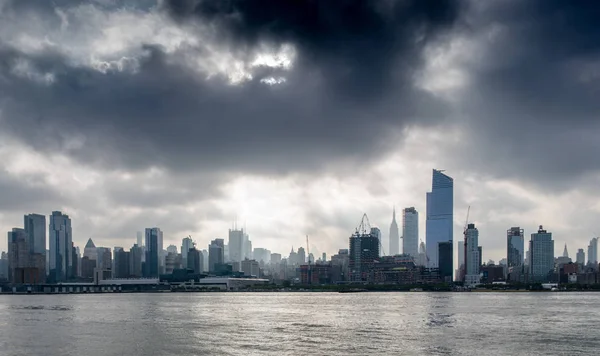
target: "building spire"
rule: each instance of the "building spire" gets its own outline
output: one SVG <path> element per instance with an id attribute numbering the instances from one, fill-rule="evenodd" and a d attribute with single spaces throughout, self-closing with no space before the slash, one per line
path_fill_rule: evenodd
<path id="1" fill-rule="evenodd" d="M 395 222 L 396 218 L 395 206 L 395 204 L 393 207 L 393 219 Z"/>
<path id="2" fill-rule="evenodd" d="M 563 253 L 563 257 L 568 257 L 568 255 L 567 244 L 565 243 L 564 251 Z"/>

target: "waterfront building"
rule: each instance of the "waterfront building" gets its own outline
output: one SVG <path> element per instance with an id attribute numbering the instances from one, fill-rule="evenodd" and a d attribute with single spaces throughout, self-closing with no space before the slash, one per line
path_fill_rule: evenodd
<path id="1" fill-rule="evenodd" d="M 432 191 L 427 193 L 426 230 L 426 244 L 428 263 L 428 268 L 441 268 L 438 254 L 439 250 L 438 244 L 442 242 L 453 242 L 453 179 L 443 173 L 439 170 L 434 169 L 432 179 Z M 444 270 L 453 269 L 453 263 L 448 266 L 443 266 Z M 450 263 L 452 259 L 445 263 Z"/>
<path id="2" fill-rule="evenodd" d="M 3 282 L 7 282 L 9 279 L 9 256 L 7 252 L 3 251 L 0 256 L 0 281 Z"/>
<path id="3" fill-rule="evenodd" d="M 211 242 L 208 249 L 209 259 L 209 272 L 213 273 L 217 271 L 217 266 L 224 264 L 224 239 L 216 239 Z"/>
<path id="4" fill-rule="evenodd" d="M 419 219 L 418 211 L 413 207 L 403 209 L 402 220 L 402 235 L 403 249 L 402 253 L 407 254 L 411 256 L 416 259 L 418 257 L 419 239 L 418 219 Z"/>
<path id="5" fill-rule="evenodd" d="M 97 253 L 96 262 L 97 260 L 96 267 L 102 270 L 111 270 L 112 272 L 112 254 L 110 248 L 102 247 L 97 247 L 96 249 Z"/>
<path id="6" fill-rule="evenodd" d="M 465 239 L 464 243 L 465 253 L 465 277 L 464 281 L 465 285 L 469 286 L 477 284 L 480 282 L 480 271 L 481 261 L 480 250 L 478 244 L 478 230 L 473 223 L 467 225 L 465 232 Z"/>
<path id="7" fill-rule="evenodd" d="M 395 208 L 393 210 L 393 214 L 392 221 L 390 225 L 389 240 L 389 254 L 393 256 L 400 253 L 400 241 L 399 230 L 398 225 L 396 221 L 396 217 Z"/>
<path id="8" fill-rule="evenodd" d="M 163 234 L 160 228 L 154 227 L 154 228 L 145 228 L 145 244 L 146 248 L 145 271 L 144 276 L 147 278 L 157 278 L 165 267 L 161 257 L 163 249 Z"/>
<path id="9" fill-rule="evenodd" d="M 529 251 L 530 251 L 530 276 L 534 282 L 547 282 L 551 280 L 551 274 L 554 269 L 554 242 L 552 239 L 552 233 L 548 232 L 540 225 L 539 229 L 537 233 L 532 233 L 531 236 Z"/>
<path id="10" fill-rule="evenodd" d="M 129 273 L 131 277 L 136 278 L 140 278 L 143 276 L 142 265 L 142 258 L 143 250 L 141 246 L 135 243 L 130 249 L 129 254 Z"/>
<path id="11" fill-rule="evenodd" d="M 507 230 L 507 267 L 509 280 L 514 281 L 522 281 L 523 277 L 524 267 L 525 247 L 524 240 L 524 230 L 519 227 L 512 227 Z"/>
<path id="12" fill-rule="evenodd" d="M 453 243 L 450 241 L 446 242 L 439 242 L 438 247 L 439 269 L 440 278 L 446 282 L 452 282 L 453 272 L 453 266 L 452 262 L 453 258 Z"/>
<path id="13" fill-rule="evenodd" d="M 379 235 L 380 237 L 379 229 L 372 228 L 369 233 L 358 231 L 349 238 L 349 267 L 351 280 L 356 281 L 366 281 L 367 276 L 371 267 L 380 256 L 379 248 L 380 244 Z"/>
<path id="14" fill-rule="evenodd" d="M 73 265 L 72 248 L 73 244 L 72 235 L 71 220 L 68 215 L 63 214 L 59 211 L 53 211 L 49 218 L 49 241 L 50 255 L 49 262 L 50 266 L 49 277 L 50 281 L 55 282 L 62 282 L 70 280 L 73 276 Z"/>

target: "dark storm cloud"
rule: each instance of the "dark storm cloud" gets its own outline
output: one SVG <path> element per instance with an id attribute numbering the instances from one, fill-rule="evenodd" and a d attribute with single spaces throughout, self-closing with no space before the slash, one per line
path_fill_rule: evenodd
<path id="1" fill-rule="evenodd" d="M 538 187 L 575 188 L 574 181 L 586 174 L 600 171 L 600 162 L 596 157 L 600 149 L 600 43 L 600 3 L 596 1 L 500 1 L 490 2 L 470 18 L 471 26 L 481 33 L 485 33 L 482 50 L 476 54 L 481 59 L 467 68 L 472 79 L 461 108 L 471 119 L 466 135 L 469 142 L 463 154 L 457 156 L 468 161 L 469 169 L 478 169 L 493 176 L 506 177 L 524 181 Z M 464 160 L 457 164 L 464 166 Z"/>
<path id="2" fill-rule="evenodd" d="M 318 169 L 339 158 L 360 159 L 386 150 L 385 135 L 391 127 L 400 130 L 410 122 L 433 123 L 443 112 L 443 103 L 413 87 L 411 75 L 420 68 L 422 50 L 440 31 L 451 28 L 458 17 L 461 7 L 460 1 L 431 1 L 379 2 L 347 1 L 317 2 L 304 1 L 288 2 L 277 1 L 268 3 L 206 2 L 187 7 L 178 7 L 176 2 L 165 3 L 181 19 L 187 8 L 212 23 L 220 41 L 240 45 L 249 53 L 264 42 L 268 45 L 293 44 L 298 52 L 298 62 L 285 75 L 287 83 L 270 87 L 260 82 L 260 75 L 241 85 L 231 85 L 218 76 L 208 80 L 175 61 L 189 53 L 189 47 L 170 54 L 155 46 L 146 46 L 146 55 L 139 59 L 137 70 L 110 70 L 104 73 L 74 64 L 65 55 L 52 48 L 33 54 L 5 46 L 0 54 L 0 90 L 4 130 L 17 135 L 40 151 L 63 152 L 87 163 L 136 168 L 158 165 L 176 169 L 239 170 L 259 172 L 284 172 L 301 169 Z M 39 74 L 52 73 L 53 81 L 49 84 L 15 73 L 15 64 L 24 61 Z M 227 21 L 232 12 L 243 12 L 243 22 L 238 24 Z M 83 145 L 73 145 L 72 140 L 82 140 Z M 262 68 L 263 75 L 275 69 Z"/>
<path id="3" fill-rule="evenodd" d="M 19 210 L 23 212 L 32 212 L 41 207 L 48 207 L 52 202 L 59 203 L 64 200 L 57 192 L 47 185 L 42 176 L 33 174 L 21 174 L 17 177 L 4 171 L 0 170 L 0 212 L 13 212 Z"/>

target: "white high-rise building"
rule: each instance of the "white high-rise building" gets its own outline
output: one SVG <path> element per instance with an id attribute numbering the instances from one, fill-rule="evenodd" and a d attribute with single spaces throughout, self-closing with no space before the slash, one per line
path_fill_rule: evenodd
<path id="1" fill-rule="evenodd" d="M 393 210 L 393 218 L 390 226 L 389 239 L 389 255 L 393 256 L 394 255 L 400 254 L 400 241 L 399 230 L 398 225 L 396 221 L 396 217 L 395 208 Z"/>
<path id="2" fill-rule="evenodd" d="M 182 239 L 181 253 L 182 259 L 182 265 L 187 267 L 187 256 L 190 249 L 194 247 L 194 243 L 190 237 L 186 237 Z"/>
<path id="3" fill-rule="evenodd" d="M 418 219 L 418 212 L 414 207 L 411 207 L 403 209 L 402 222 L 403 253 L 411 256 L 414 258 L 418 257 L 419 238 Z"/>
<path id="4" fill-rule="evenodd" d="M 73 263 L 72 258 L 73 254 L 72 247 L 73 247 L 71 221 L 68 215 L 63 214 L 59 211 L 54 211 L 49 217 L 49 238 L 50 256 L 49 261 L 50 267 L 49 275 L 51 280 L 57 282 L 67 281 L 73 277 Z"/>
<path id="5" fill-rule="evenodd" d="M 230 229 L 229 232 L 228 246 L 229 254 L 228 260 L 232 262 L 241 262 L 244 258 L 246 254 L 245 237 L 244 230 Z"/>
<path id="6" fill-rule="evenodd" d="M 419 252 L 418 257 L 415 262 L 418 266 L 422 266 L 426 267 L 428 264 L 426 252 L 426 246 L 424 242 L 422 241 L 421 240 L 419 247 Z"/>
<path id="7" fill-rule="evenodd" d="M 453 271 L 452 254 L 446 263 L 450 266 L 440 266 L 439 259 L 439 243 L 453 242 L 453 179 L 442 173 L 443 171 L 434 169 L 432 179 L 432 191 L 427 193 L 426 230 L 426 244 L 428 263 L 428 268 L 439 268 L 446 271 Z"/>
<path id="8" fill-rule="evenodd" d="M 467 230 L 465 232 L 465 242 L 464 240 L 465 248 L 465 285 L 474 285 L 480 282 L 480 253 L 478 243 L 478 230 L 474 224 L 468 224 Z"/>

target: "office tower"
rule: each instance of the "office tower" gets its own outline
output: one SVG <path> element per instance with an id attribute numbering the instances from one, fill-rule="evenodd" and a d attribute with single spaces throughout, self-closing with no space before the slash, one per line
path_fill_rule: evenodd
<path id="1" fill-rule="evenodd" d="M 550 280 L 550 275 L 554 269 L 554 242 L 552 239 L 552 234 L 548 232 L 540 225 L 539 229 L 537 233 L 532 233 L 531 236 L 529 251 L 530 251 L 530 273 L 533 280 L 537 282 L 546 282 Z"/>
<path id="2" fill-rule="evenodd" d="M 187 255 L 189 250 L 194 247 L 194 244 L 191 238 L 192 237 L 186 237 L 182 239 L 181 253 L 182 261 L 183 266 L 187 266 Z"/>
<path id="3" fill-rule="evenodd" d="M 458 268 L 456 272 L 455 279 L 455 280 L 459 281 L 463 281 L 464 279 L 464 255 L 465 250 L 464 247 L 464 241 L 458 241 L 457 244 L 457 249 L 458 253 L 457 258 Z"/>
<path id="4" fill-rule="evenodd" d="M 482 260 L 483 262 L 483 257 L 482 246 L 478 246 L 479 255 L 479 259 L 478 263 L 480 267 L 483 265 Z"/>
<path id="5" fill-rule="evenodd" d="M 258 277 L 260 276 L 260 272 L 259 263 L 255 260 L 245 259 L 245 260 L 241 262 L 241 271 L 243 272 L 244 276 L 251 277 Z"/>
<path id="6" fill-rule="evenodd" d="M 524 242 L 524 230 L 519 227 L 512 227 L 507 230 L 507 264 L 509 280 L 516 281 L 521 281 L 524 270 L 525 245 Z"/>
<path id="7" fill-rule="evenodd" d="M 576 256 L 576 260 L 577 264 L 581 265 L 581 266 L 585 265 L 585 253 L 583 249 L 578 249 L 577 255 Z"/>
<path id="8" fill-rule="evenodd" d="M 194 274 L 198 274 L 202 273 L 203 265 L 203 256 L 201 252 L 194 247 L 193 247 L 188 250 L 187 265 L 184 266 L 189 270 L 191 270 Z"/>
<path id="9" fill-rule="evenodd" d="M 324 251 L 322 254 L 322 261 L 325 262 L 327 261 L 326 253 Z"/>
<path id="10" fill-rule="evenodd" d="M 349 271 L 351 280 L 356 281 L 364 281 L 366 279 L 371 267 L 380 256 L 379 245 L 380 247 L 380 234 L 379 229 L 373 227 L 369 233 L 356 231 L 349 239 Z"/>
<path id="11" fill-rule="evenodd" d="M 588 246 L 588 264 L 590 264 L 594 266 L 594 268 L 596 268 L 598 263 L 598 258 L 597 254 L 598 248 L 598 238 L 592 238 Z"/>
<path id="12" fill-rule="evenodd" d="M 122 247 L 114 247 L 114 263 L 115 267 L 112 275 L 116 278 L 129 278 L 131 274 L 130 271 L 131 260 L 131 256 L 130 252 L 125 251 Z"/>
<path id="13" fill-rule="evenodd" d="M 453 242 L 453 179 L 440 171 L 434 169 L 432 180 L 432 191 L 427 193 L 426 230 L 426 244 L 428 263 L 428 267 L 433 268 L 440 268 L 438 253 L 439 248 L 438 245 L 441 242 Z M 454 267 L 450 266 L 451 270 Z"/>
<path id="14" fill-rule="evenodd" d="M 243 260 L 245 253 L 245 235 L 243 229 L 239 230 L 235 229 L 230 229 L 229 232 L 228 247 L 229 245 L 229 256 L 228 260 L 234 262 L 240 262 Z"/>
<path id="15" fill-rule="evenodd" d="M 98 256 L 96 247 L 94 243 L 91 238 L 89 238 L 84 248 L 84 257 L 88 257 L 91 260 L 97 260 L 97 256 Z"/>
<path id="16" fill-rule="evenodd" d="M 162 258 L 163 244 L 163 234 L 160 228 L 154 227 L 156 228 L 145 228 L 145 244 L 146 248 L 145 271 L 144 276 L 148 278 L 158 278 L 161 272 L 164 268 L 164 263 Z"/>
<path id="17" fill-rule="evenodd" d="M 97 263 L 96 264 L 97 268 L 99 268 L 103 270 L 112 270 L 113 266 L 112 265 L 112 254 L 110 248 L 102 247 L 97 247 L 96 249 L 97 255 L 96 259 Z"/>
<path id="18" fill-rule="evenodd" d="M 448 282 L 452 282 L 453 270 L 453 266 L 452 262 L 453 258 L 453 243 L 449 241 L 447 242 L 442 242 L 438 243 L 438 253 L 440 264 L 439 270 L 441 281 Z"/>
<path id="19" fill-rule="evenodd" d="M 9 276 L 9 281 L 13 283 L 24 283 L 23 278 L 25 271 L 29 266 L 29 257 L 30 253 L 28 236 L 25 230 L 20 228 L 13 228 L 12 231 L 8 232 L 8 254 Z"/>
<path id="20" fill-rule="evenodd" d="M 134 244 L 130 249 L 129 254 L 129 260 L 130 264 L 129 267 L 130 276 L 134 278 L 139 278 L 143 276 L 142 267 L 142 258 L 143 250 L 138 244 Z"/>
<path id="21" fill-rule="evenodd" d="M 224 262 L 224 239 L 216 239 L 211 242 L 208 249 L 209 257 L 209 272 L 214 273 L 218 265 L 222 265 Z"/>
<path id="22" fill-rule="evenodd" d="M 9 280 L 9 274 L 10 276 L 9 267 L 9 257 L 8 253 L 3 251 L 0 256 L 0 281 L 5 282 Z"/>
<path id="23" fill-rule="evenodd" d="M 298 255 L 294 250 L 294 246 L 292 246 L 292 251 L 290 251 L 290 255 L 288 257 L 288 264 L 292 265 L 297 265 L 298 263 Z"/>
<path id="24" fill-rule="evenodd" d="M 306 263 L 306 253 L 304 248 L 303 247 L 299 247 L 297 253 L 297 264 L 302 265 Z"/>
<path id="25" fill-rule="evenodd" d="M 418 212 L 414 207 L 410 207 L 403 209 L 402 222 L 402 229 L 403 253 L 412 256 L 415 260 L 418 256 L 419 240 L 418 217 Z"/>
<path id="26" fill-rule="evenodd" d="M 270 257 L 270 263 L 273 264 L 277 264 L 281 263 L 282 255 L 278 253 L 272 253 Z"/>
<path id="27" fill-rule="evenodd" d="M 396 221 L 396 217 L 395 208 L 393 210 L 393 216 L 392 221 L 390 226 L 389 239 L 389 255 L 393 256 L 394 255 L 400 254 L 400 239 L 398 225 Z"/>
<path id="28" fill-rule="evenodd" d="M 562 257 L 564 257 L 568 258 L 569 256 L 567 248 L 567 244 L 565 243 L 564 249 Z"/>
<path id="29" fill-rule="evenodd" d="M 34 214 L 24 215 L 24 229 L 28 237 L 28 240 L 30 252 L 31 253 L 43 254 L 45 258 L 46 250 L 46 233 L 47 231 L 46 218 L 44 215 Z"/>
<path id="30" fill-rule="evenodd" d="M 205 272 L 208 272 L 209 270 L 209 253 L 207 249 L 203 249 L 201 252 L 203 256 L 203 266 L 202 270 Z"/>
<path id="31" fill-rule="evenodd" d="M 271 251 L 268 250 L 264 248 L 254 248 L 253 253 L 253 259 L 264 264 L 269 263 L 270 259 Z"/>
<path id="32" fill-rule="evenodd" d="M 144 242 L 144 234 L 140 231 L 139 230 L 136 234 L 136 239 L 137 245 L 138 247 L 142 247 Z"/>
<path id="33" fill-rule="evenodd" d="M 91 259 L 87 256 L 84 256 L 81 261 L 81 277 L 86 279 L 90 279 L 93 278 L 94 272 L 95 267 L 96 269 L 96 263 L 97 263 L 96 259 Z"/>
<path id="34" fill-rule="evenodd" d="M 464 249 L 465 247 L 465 285 L 473 285 L 480 282 L 480 259 L 481 261 L 480 250 L 478 244 L 478 230 L 474 224 L 468 224 L 465 234 Z"/>
<path id="35" fill-rule="evenodd" d="M 71 247 L 72 253 L 72 265 L 71 278 L 74 278 L 79 277 L 79 264 L 78 251 L 77 246 L 76 248 L 72 242 L 72 249 Z"/>
<path id="36" fill-rule="evenodd" d="M 50 266 L 49 279 L 54 282 L 63 282 L 71 279 L 73 266 L 72 255 L 72 235 L 71 220 L 68 215 L 63 214 L 59 211 L 53 211 L 49 218 L 49 236 L 50 258 Z"/>

